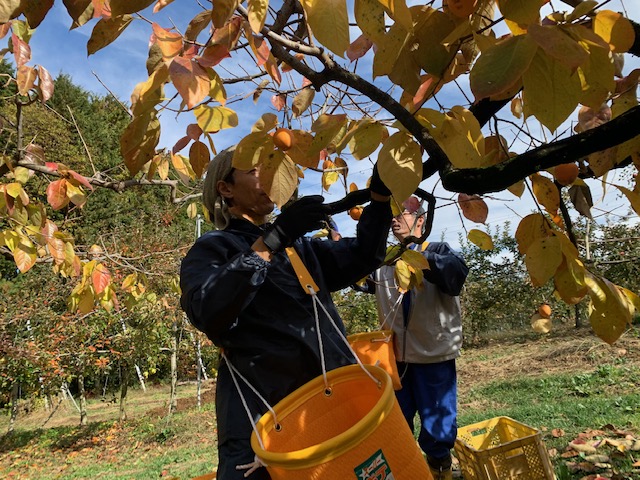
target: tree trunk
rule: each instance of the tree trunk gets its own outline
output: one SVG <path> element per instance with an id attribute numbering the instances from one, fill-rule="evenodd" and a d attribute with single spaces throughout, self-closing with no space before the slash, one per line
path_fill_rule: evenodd
<path id="1" fill-rule="evenodd" d="M 80 405 L 80 424 L 84 426 L 88 423 L 87 413 L 87 409 L 86 394 L 84 384 L 84 376 L 79 374 L 78 379 L 78 385 Z"/>
<path id="2" fill-rule="evenodd" d="M 8 433 L 12 433 L 14 429 L 18 413 L 18 404 L 20 388 L 20 384 L 16 381 L 12 386 L 11 397 L 11 413 L 10 420 L 8 428 Z"/>
<path id="3" fill-rule="evenodd" d="M 121 376 L 120 380 L 121 382 L 119 412 L 119 421 L 122 422 L 126 421 L 127 417 L 125 408 L 126 406 L 126 398 L 128 390 L 129 376 L 129 367 L 126 363 L 121 365 Z"/>
<path id="4" fill-rule="evenodd" d="M 169 414 L 173 413 L 177 408 L 177 383 L 178 379 L 177 364 L 178 336 L 178 325 L 177 321 L 174 321 L 173 326 L 173 331 L 171 351 L 171 386 L 169 406 Z"/>

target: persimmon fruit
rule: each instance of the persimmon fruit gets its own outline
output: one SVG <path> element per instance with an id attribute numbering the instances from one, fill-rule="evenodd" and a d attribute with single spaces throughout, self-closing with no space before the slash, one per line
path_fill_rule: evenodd
<path id="1" fill-rule="evenodd" d="M 551 307 L 547 304 L 542 304 L 538 309 L 538 311 L 539 315 L 543 318 L 550 318 L 551 314 Z"/>
<path id="2" fill-rule="evenodd" d="M 278 128 L 275 132 L 273 136 L 273 141 L 275 146 L 281 150 L 285 151 L 290 149 L 293 144 L 293 137 L 290 130 L 286 128 Z"/>
<path id="3" fill-rule="evenodd" d="M 558 183 L 564 186 L 572 184 L 577 178 L 579 173 L 579 166 L 575 163 L 567 163 L 556 166 L 553 173 L 554 177 Z"/>
<path id="4" fill-rule="evenodd" d="M 356 206 L 351 208 L 348 212 L 349 216 L 354 220 L 358 221 L 359 220 L 363 210 L 363 206 Z"/>

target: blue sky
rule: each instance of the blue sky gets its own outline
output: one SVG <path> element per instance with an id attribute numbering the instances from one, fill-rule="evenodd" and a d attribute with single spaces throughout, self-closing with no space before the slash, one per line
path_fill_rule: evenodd
<path id="1" fill-rule="evenodd" d="M 113 44 L 87 58 L 86 43 L 91 33 L 92 24 L 70 31 L 71 20 L 59 0 L 30 41 L 33 54 L 31 65 L 42 64 L 54 76 L 63 73 L 69 74 L 74 82 L 93 92 L 103 95 L 108 93 L 95 75 L 114 93 L 127 102 L 135 85 L 147 78 L 145 64 L 151 28 L 147 22 L 136 20 Z M 218 148 L 224 148 L 236 142 L 246 134 L 254 122 L 263 112 L 275 112 L 269 101 L 270 95 L 265 94 L 256 106 L 249 100 L 229 105 L 239 113 L 240 127 L 216 135 L 214 139 Z M 442 236 L 453 244 L 458 244 L 458 235 L 472 228 L 485 228 L 462 219 L 455 207 L 447 206 L 450 202 L 443 199 L 438 202 L 435 225 L 431 239 L 436 240 Z M 491 225 L 501 224 L 508 220 L 515 226 L 519 217 L 528 214 L 533 208 L 532 201 L 518 199 L 507 192 L 494 195 L 495 200 L 488 200 L 490 211 L 488 221 Z M 147 18 L 167 28 L 174 22 L 182 32 L 191 18 L 201 10 L 196 3 L 177 0 L 155 16 L 149 10 Z M 188 113 L 178 116 L 170 112 L 165 112 L 162 118 L 163 132 L 160 146 L 169 148 L 182 136 L 188 123 L 194 123 L 194 117 Z M 605 7 L 612 10 L 623 11 L 632 19 L 640 22 L 640 6 L 638 0 L 613 0 Z M 350 180 L 362 187 L 370 174 L 371 163 L 365 160 L 360 162 L 350 162 Z M 304 181 L 303 193 L 321 193 L 320 176 L 310 173 Z M 336 219 L 344 235 L 353 233 L 356 223 L 344 214 Z M 604 208 L 625 214 L 616 198 L 617 192 L 608 192 Z M 324 194 L 328 202 L 341 198 L 343 192 L 336 186 Z M 628 57 L 625 73 L 640 66 L 639 59 Z M 462 98 L 440 97 L 441 101 L 447 106 L 465 102 Z M 360 72 L 370 71 L 371 53 L 361 61 Z M 431 191 L 436 185 L 436 180 L 430 179 L 420 186 Z M 436 188 L 436 193 L 443 197 L 452 198 L 452 194 Z M 230 68 L 242 67 L 228 60 L 222 63 Z M 223 79 L 232 75 L 217 69 Z M 600 196 L 594 183 L 594 201 Z M 382 80 L 377 80 L 383 88 L 387 87 Z M 461 78 L 463 85 L 467 78 Z M 615 183 L 615 178 L 607 179 Z"/>

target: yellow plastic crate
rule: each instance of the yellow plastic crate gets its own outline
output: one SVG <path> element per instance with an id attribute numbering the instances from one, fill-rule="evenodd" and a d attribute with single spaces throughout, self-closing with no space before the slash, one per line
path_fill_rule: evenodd
<path id="1" fill-rule="evenodd" d="M 469 480 L 554 480 L 555 477 L 548 453 L 538 430 L 516 421 L 508 417 L 495 417 L 495 418 L 459 428 L 454 449 L 459 460 L 464 479 Z"/>

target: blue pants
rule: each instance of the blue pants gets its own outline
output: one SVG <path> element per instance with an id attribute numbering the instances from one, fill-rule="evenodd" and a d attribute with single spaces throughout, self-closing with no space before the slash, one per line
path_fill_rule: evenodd
<path id="1" fill-rule="evenodd" d="M 430 364 L 418 364 L 398 362 L 398 370 L 402 379 L 402 389 L 395 393 L 402 411 L 409 425 L 413 428 L 415 413 L 419 414 L 421 426 L 418 441 L 421 448 L 428 457 L 436 461 L 450 458 L 450 451 L 454 445 L 457 434 L 457 381 L 455 359 L 443 362 Z"/>

